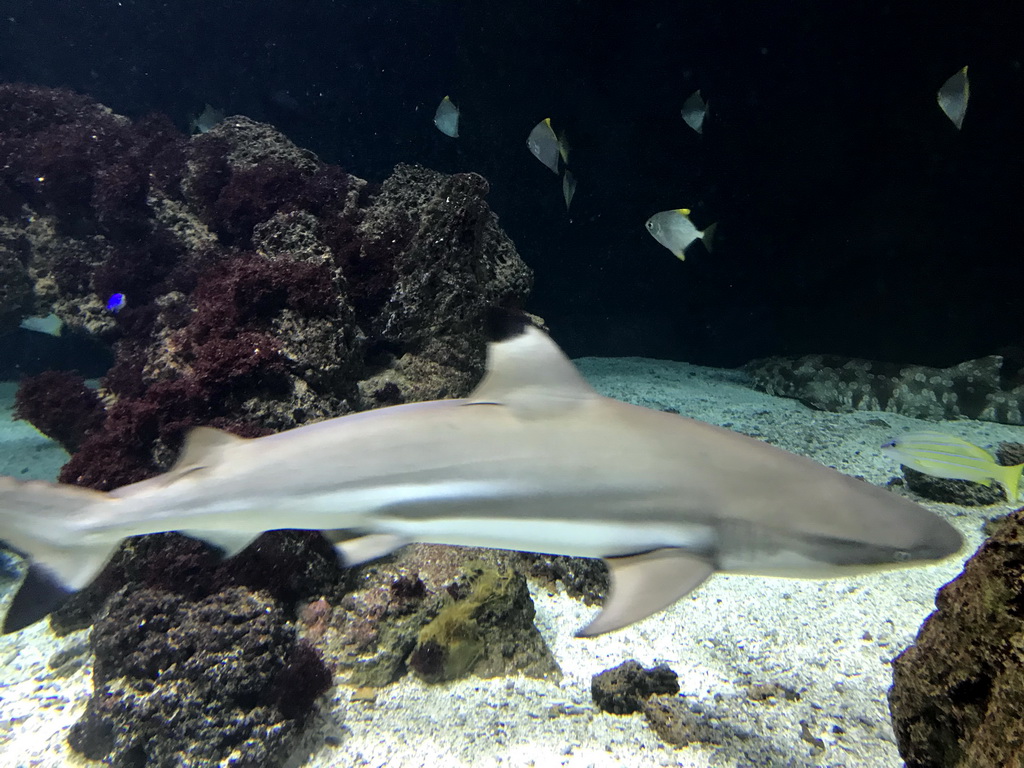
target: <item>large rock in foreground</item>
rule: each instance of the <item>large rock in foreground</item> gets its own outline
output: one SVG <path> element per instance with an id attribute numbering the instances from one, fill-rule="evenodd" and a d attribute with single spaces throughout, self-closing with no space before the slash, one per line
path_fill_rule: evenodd
<path id="1" fill-rule="evenodd" d="M 1024 507 L 1010 514 L 965 566 L 963 573 L 937 593 L 937 610 L 925 621 L 915 643 L 894 660 L 894 683 L 888 698 L 900 751 L 909 768 L 1006 768 L 1024 765 L 1024 559 Z"/>

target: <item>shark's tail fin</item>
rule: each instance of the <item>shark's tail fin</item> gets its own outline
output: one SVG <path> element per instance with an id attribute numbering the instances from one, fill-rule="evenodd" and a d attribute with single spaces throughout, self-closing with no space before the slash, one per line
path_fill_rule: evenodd
<path id="1" fill-rule="evenodd" d="M 0 477 L 0 539 L 30 560 L 27 573 L 4 618 L 2 630 L 4 634 L 18 630 L 42 618 L 61 603 L 67 595 L 89 583 L 109 559 L 116 542 L 90 543 L 88 533 L 81 524 L 83 513 L 89 506 L 110 502 L 109 494 L 74 486 L 21 481 L 7 477 Z"/>

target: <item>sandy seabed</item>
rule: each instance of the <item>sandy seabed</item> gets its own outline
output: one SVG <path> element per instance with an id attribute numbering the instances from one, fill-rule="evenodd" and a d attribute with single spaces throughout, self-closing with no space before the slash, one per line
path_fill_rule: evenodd
<path id="1" fill-rule="evenodd" d="M 531 584 L 540 629 L 565 674 L 559 683 L 520 678 L 472 679 L 432 686 L 409 677 L 378 691 L 373 702 L 351 701 L 353 690 L 339 685 L 328 693 L 288 767 L 463 768 L 567 766 L 585 768 L 669 766 L 897 768 L 903 764 L 896 749 L 886 701 L 893 658 L 912 641 L 923 619 L 933 610 L 936 589 L 960 573 L 964 557 L 981 543 L 983 522 L 1008 510 L 1005 506 L 974 508 L 928 505 L 959 528 L 969 543 L 964 556 L 936 565 L 826 581 L 778 579 L 719 574 L 670 609 L 626 629 L 594 639 L 575 639 L 573 634 L 597 609 Z M 986 447 L 1004 440 L 1024 442 L 1024 428 L 970 421 L 937 424 L 885 413 L 832 414 L 752 391 L 738 373 L 650 359 L 584 359 L 576 363 L 601 393 L 652 408 L 666 409 L 740 431 L 881 485 L 899 471 L 877 448 L 895 433 L 924 428 L 948 430 Z M 57 639 L 44 622 L 0 640 L 0 768 L 100 766 L 71 752 L 64 739 L 91 691 L 91 661 L 84 649 L 88 630 Z M 715 733 L 717 744 L 694 743 L 677 749 L 662 742 L 641 715 L 617 716 L 599 712 L 590 699 L 591 676 L 631 658 L 647 666 L 664 663 L 678 673 L 681 693 Z M 0 384 L 0 474 L 52 480 L 67 455 L 26 424 L 9 420 L 14 384 Z M 774 683 L 800 696 L 751 700 L 748 686 Z M 57 674 L 47 662 L 61 649 L 76 650 L 83 663 Z"/>

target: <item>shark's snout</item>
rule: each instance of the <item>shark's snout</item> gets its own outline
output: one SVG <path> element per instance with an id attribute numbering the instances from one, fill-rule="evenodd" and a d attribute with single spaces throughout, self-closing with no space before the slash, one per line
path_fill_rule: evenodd
<path id="1" fill-rule="evenodd" d="M 940 560 L 954 555 L 961 551 L 964 545 L 964 539 L 957 529 L 941 518 L 933 517 L 920 546 L 915 554 L 915 559 L 926 560 Z"/>
<path id="2" fill-rule="evenodd" d="M 946 520 L 924 507 L 906 499 L 889 495 L 899 505 L 892 509 L 894 524 L 888 529 L 892 546 L 900 553 L 900 559 L 911 565 L 916 562 L 941 560 L 956 554 L 964 547 L 963 537 L 955 527 Z"/>

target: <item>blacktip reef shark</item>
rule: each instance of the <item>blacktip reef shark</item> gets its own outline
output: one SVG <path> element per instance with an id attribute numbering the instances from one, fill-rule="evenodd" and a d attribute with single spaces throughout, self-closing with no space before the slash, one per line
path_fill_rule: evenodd
<path id="1" fill-rule="evenodd" d="M 266 529 L 324 530 L 349 566 L 377 558 L 411 542 L 491 547 L 605 559 L 610 569 L 611 587 L 601 613 L 577 635 L 593 636 L 619 629 L 670 606 L 717 571 L 817 578 L 938 560 L 959 552 L 963 539 L 951 525 L 920 505 L 802 457 L 717 426 L 603 397 L 590 387 L 554 341 L 523 318 L 510 323 L 503 338 L 488 347 L 486 374 L 467 398 L 400 405 L 340 417 L 251 440 L 202 426 L 192 431 L 176 464 L 165 474 L 106 493 L 72 486 L 0 478 L 0 537 L 33 562 L 5 620 L 5 633 L 40 619 L 54 606 L 54 588 L 70 591 L 88 585 L 124 537 L 177 530 L 236 553 Z"/>

